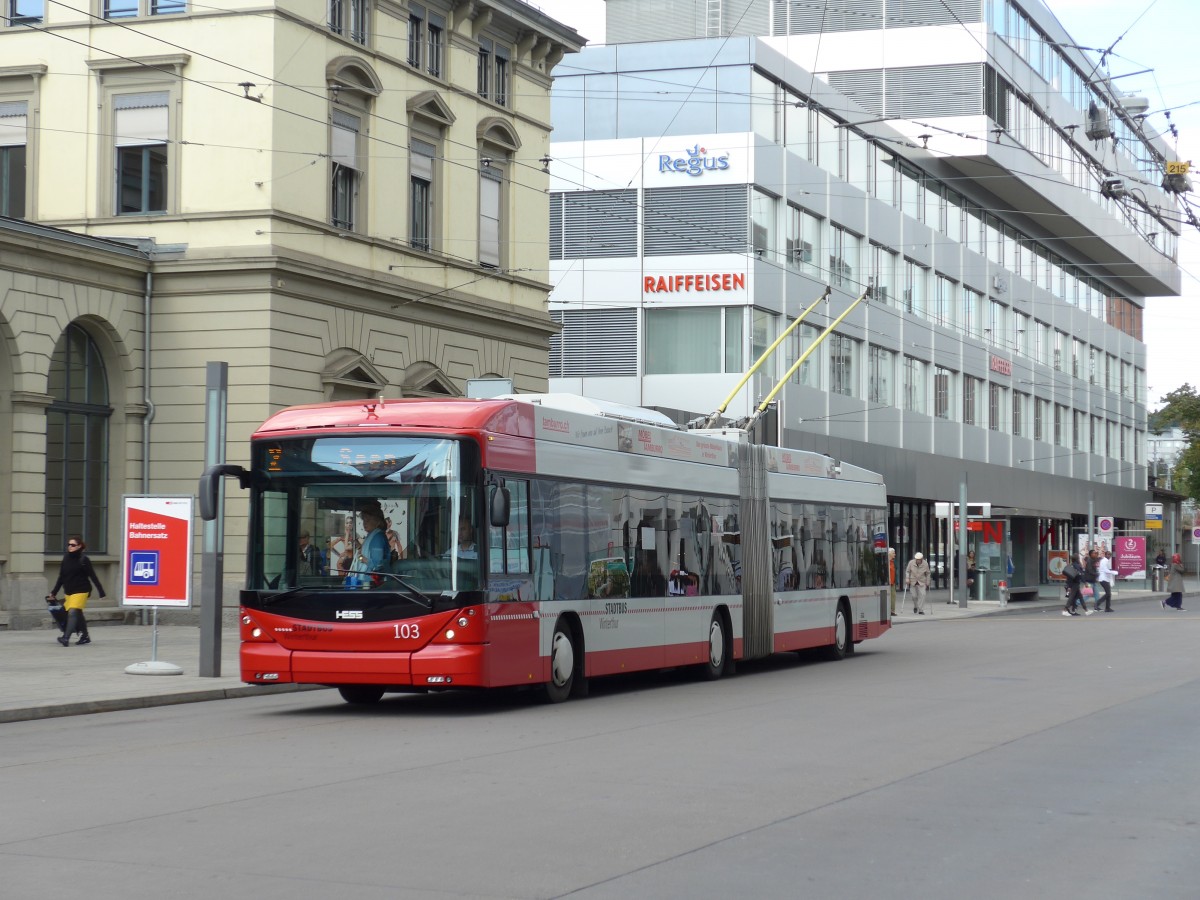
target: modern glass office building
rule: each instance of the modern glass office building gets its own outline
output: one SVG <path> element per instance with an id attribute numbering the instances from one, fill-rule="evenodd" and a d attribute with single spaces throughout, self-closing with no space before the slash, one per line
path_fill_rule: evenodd
<path id="1" fill-rule="evenodd" d="M 1110 87 L 1088 85 L 1087 60 L 1012 4 L 957 3 L 955 20 L 922 23 L 912 2 L 891 36 L 892 19 L 870 16 L 871 29 L 826 29 L 814 76 L 815 41 L 794 4 L 734 3 L 762 36 L 742 35 L 718 18 L 653 15 L 655 5 L 609 0 L 608 39 L 642 41 L 589 48 L 556 69 L 551 150 L 551 313 L 563 326 L 551 349 L 551 388 L 663 409 L 680 421 L 715 410 L 762 351 L 815 301 L 812 311 L 725 411 L 730 420 L 750 413 L 834 319 L 867 294 L 800 365 L 774 399 L 769 437 L 783 445 L 816 450 L 884 473 L 891 497 L 892 541 L 901 555 L 947 551 L 945 506 L 966 492 L 973 512 L 995 524 L 970 535 L 972 547 L 995 579 L 1034 585 L 1048 580 L 1053 548 L 1066 548 L 1092 513 L 1131 533 L 1141 528 L 1147 494 L 1146 383 L 1141 321 L 1145 297 L 1179 293 L 1175 195 L 1161 187 L 1167 146 L 1150 137 Z"/>

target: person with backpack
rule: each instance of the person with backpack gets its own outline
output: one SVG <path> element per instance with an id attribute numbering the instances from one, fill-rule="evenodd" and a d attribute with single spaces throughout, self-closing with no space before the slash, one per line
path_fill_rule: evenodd
<path id="1" fill-rule="evenodd" d="M 1073 561 L 1063 568 L 1062 573 L 1067 583 L 1067 594 L 1066 605 L 1061 614 L 1068 616 L 1078 616 L 1075 606 L 1077 602 L 1084 606 L 1085 614 L 1090 615 L 1094 610 L 1088 611 L 1082 599 L 1082 588 L 1085 578 L 1085 568 L 1077 561 Z"/>
<path id="2" fill-rule="evenodd" d="M 1078 602 L 1086 616 L 1100 610 L 1097 584 L 1099 577 L 1099 568 L 1100 550 L 1094 546 L 1091 551 L 1084 556 L 1082 562 L 1082 568 L 1083 572 L 1080 585 L 1080 596 Z M 1090 596 L 1093 602 L 1091 611 L 1087 607 L 1087 600 Z"/>

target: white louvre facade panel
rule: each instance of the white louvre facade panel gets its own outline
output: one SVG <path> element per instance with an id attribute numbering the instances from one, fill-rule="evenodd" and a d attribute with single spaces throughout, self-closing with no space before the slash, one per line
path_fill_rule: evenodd
<path id="1" fill-rule="evenodd" d="M 984 65 L 980 63 L 962 63 L 949 65 L 829 72 L 822 76 L 832 86 L 872 113 L 889 118 L 933 117 L 982 114 L 984 110 Z"/>
<path id="2" fill-rule="evenodd" d="M 744 184 L 732 185 L 646 188 L 644 198 L 644 255 L 649 256 L 718 253 L 722 252 L 745 253 L 748 249 L 748 187 Z"/>
<path id="3" fill-rule="evenodd" d="M 550 339 L 549 377 L 586 377 L 629 376 L 637 375 L 637 309 L 591 309 L 572 311 L 551 311 L 551 319 L 562 326 L 561 332 Z"/>
<path id="4" fill-rule="evenodd" d="M 979 22 L 983 20 L 983 0 L 887 0 L 884 26 L 890 28 L 935 25 L 953 25 Z"/>
<path id="5" fill-rule="evenodd" d="M 878 28 L 883 20 L 884 10 L 884 0 L 838 0 L 826 3 L 809 0 L 772 0 L 772 10 L 771 35 L 781 36 L 870 29 Z"/>
<path id="6" fill-rule="evenodd" d="M 552 259 L 575 259 L 635 256 L 637 252 L 638 194 L 636 189 L 607 191 L 585 191 L 567 192 L 551 195 L 551 218 L 550 255 Z"/>
<path id="7" fill-rule="evenodd" d="M 826 73 L 824 77 L 834 88 L 852 99 L 865 109 L 876 115 L 883 115 L 883 69 L 844 71 Z"/>

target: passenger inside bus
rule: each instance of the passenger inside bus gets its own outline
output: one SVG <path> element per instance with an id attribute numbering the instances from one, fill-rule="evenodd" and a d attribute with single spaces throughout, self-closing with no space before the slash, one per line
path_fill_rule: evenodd
<path id="1" fill-rule="evenodd" d="M 385 532 L 386 517 L 378 500 L 370 500 L 359 510 L 363 529 L 367 531 L 351 568 L 351 579 L 356 575 L 369 577 L 373 586 L 378 586 L 381 580 L 380 573 L 385 571 L 389 553 L 389 547 Z"/>

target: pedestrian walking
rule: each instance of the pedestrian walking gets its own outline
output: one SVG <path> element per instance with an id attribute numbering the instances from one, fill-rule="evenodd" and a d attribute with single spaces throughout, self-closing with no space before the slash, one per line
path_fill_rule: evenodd
<path id="1" fill-rule="evenodd" d="M 1066 616 L 1075 616 L 1079 613 L 1074 609 L 1077 602 L 1082 603 L 1082 586 L 1084 582 L 1085 567 L 1078 561 L 1072 561 L 1062 569 L 1062 573 L 1066 581 L 1067 591 L 1066 604 L 1062 614 Z M 1084 607 L 1086 612 L 1086 604 L 1082 604 Z"/>
<path id="2" fill-rule="evenodd" d="M 921 552 L 917 552 L 907 566 L 905 572 L 905 586 L 913 591 L 914 613 L 923 616 L 927 590 L 931 581 L 931 571 L 928 563 Z"/>
<path id="3" fill-rule="evenodd" d="M 1112 555 L 1105 550 L 1098 560 L 1098 566 L 1097 589 L 1103 591 L 1104 612 L 1113 612 L 1111 603 L 1112 587 L 1116 579 L 1116 573 L 1112 566 L 1110 556 Z M 1095 608 L 1100 609 L 1100 599 L 1097 595 L 1095 602 Z"/>
<path id="4" fill-rule="evenodd" d="M 1077 602 L 1087 616 L 1099 610 L 1096 584 L 1099 576 L 1099 552 L 1098 548 L 1093 547 L 1091 551 L 1085 554 L 1081 561 L 1082 575 Z M 1087 602 L 1088 598 L 1092 599 L 1092 610 L 1087 609 Z"/>
<path id="5" fill-rule="evenodd" d="M 65 597 L 63 606 L 67 616 L 62 635 L 57 640 L 64 647 L 69 645 L 71 635 L 77 632 L 81 635 L 76 644 L 83 645 L 91 643 L 84 611 L 94 582 L 101 599 L 107 595 L 85 553 L 86 545 L 79 535 L 71 535 L 67 543 L 67 551 L 61 562 L 59 576 L 47 598 L 51 602 L 57 602 L 55 598 L 60 588 L 64 591 Z"/>
<path id="6" fill-rule="evenodd" d="M 894 548 L 889 548 L 888 553 L 888 578 L 891 614 L 894 618 L 896 614 L 896 581 L 895 558 L 896 554 Z"/>
<path id="7" fill-rule="evenodd" d="M 1183 612 L 1182 601 L 1182 596 L 1184 588 L 1184 568 L 1180 554 L 1173 554 L 1169 568 L 1167 588 L 1170 593 L 1168 597 L 1161 602 L 1164 608 L 1169 607 Z"/>

